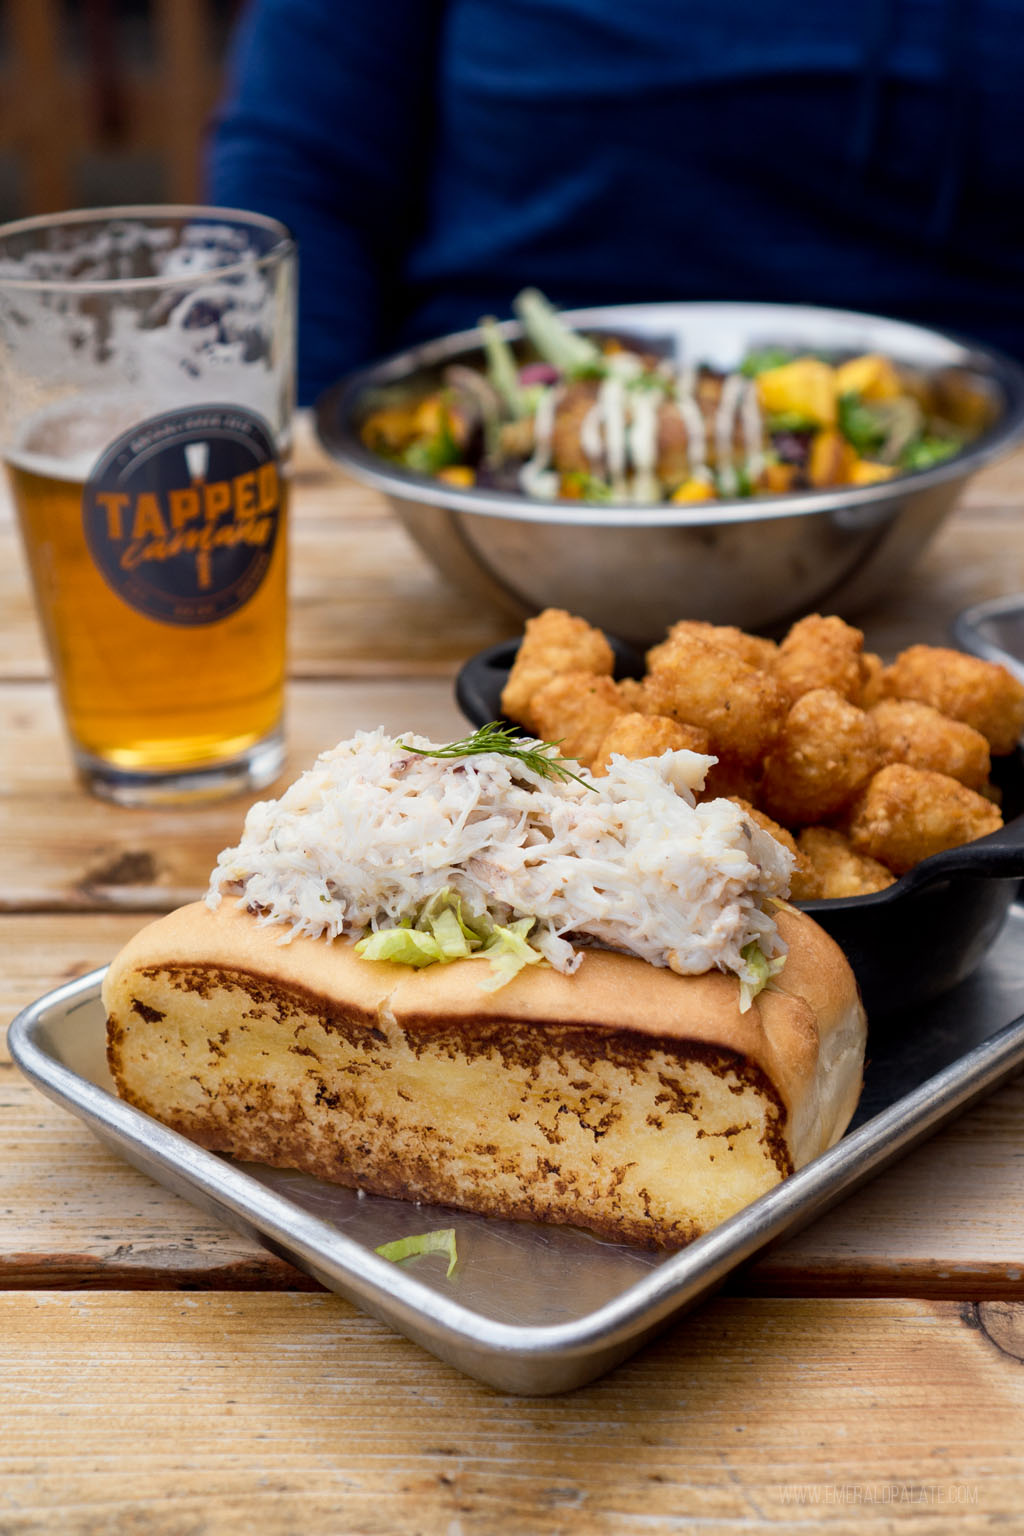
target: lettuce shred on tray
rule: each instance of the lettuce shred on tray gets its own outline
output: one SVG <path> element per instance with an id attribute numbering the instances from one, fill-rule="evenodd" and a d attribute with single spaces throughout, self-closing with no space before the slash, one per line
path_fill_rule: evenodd
<path id="1" fill-rule="evenodd" d="M 238 846 L 221 853 L 206 899 L 215 908 L 226 894 L 265 924 L 282 925 L 282 943 L 297 935 L 349 940 L 365 958 L 421 966 L 468 958 L 484 960 L 482 986 L 503 986 L 525 966 L 543 962 L 566 974 L 577 970 L 587 947 L 610 947 L 686 975 L 717 968 L 740 978 L 744 1007 L 778 969 L 786 952 L 772 913 L 788 890 L 793 856 L 727 799 L 696 803 L 694 793 L 714 759 L 683 750 L 635 761 L 613 756 L 607 775 L 570 772 L 551 744 L 484 733 L 445 748 L 416 735 L 400 741 L 381 731 L 363 732 L 326 753 L 280 797 L 251 807 Z"/>
<path id="2" fill-rule="evenodd" d="M 589 502 L 694 503 L 839 486 L 865 486 L 936 465 L 955 454 L 990 424 L 991 403 L 963 372 L 952 368 L 926 373 L 873 353 L 838 358 L 772 345 L 753 348 L 732 372 L 659 355 L 656 343 L 573 332 L 537 290 L 525 290 L 515 303 L 529 346 L 517 356 L 492 317 L 481 321 L 484 367 L 451 363 L 437 386 L 414 397 L 399 384 L 373 398 L 361 424 L 364 445 L 403 467 L 458 487 L 481 486 L 541 499 Z"/>

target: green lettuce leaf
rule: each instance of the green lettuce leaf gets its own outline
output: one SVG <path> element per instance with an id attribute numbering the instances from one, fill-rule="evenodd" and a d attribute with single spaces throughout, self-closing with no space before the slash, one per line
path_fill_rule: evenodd
<path id="1" fill-rule="evenodd" d="M 745 1012 L 749 1010 L 754 999 L 783 968 L 785 961 L 784 954 L 770 961 L 764 954 L 758 942 L 754 939 L 740 950 L 741 956 L 748 968 L 754 975 L 754 980 L 741 976 L 739 980 L 740 990 L 740 1011 Z"/>
<path id="2" fill-rule="evenodd" d="M 422 1234 L 405 1237 L 378 1246 L 374 1252 L 392 1262 L 400 1262 L 406 1259 L 432 1253 L 443 1253 L 449 1260 L 445 1278 L 450 1277 L 457 1264 L 456 1236 L 453 1228 L 435 1230 Z"/>

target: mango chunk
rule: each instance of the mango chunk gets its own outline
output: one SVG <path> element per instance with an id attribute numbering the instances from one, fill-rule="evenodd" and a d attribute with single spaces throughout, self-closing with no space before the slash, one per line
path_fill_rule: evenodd
<path id="1" fill-rule="evenodd" d="M 796 413 L 821 426 L 833 427 L 837 420 L 837 395 L 834 369 L 818 358 L 805 357 L 763 372 L 756 380 L 761 407 L 768 414 Z"/>
<path id="2" fill-rule="evenodd" d="M 850 360 L 838 367 L 835 374 L 835 386 L 838 394 L 856 393 L 865 401 L 878 401 L 894 399 L 905 392 L 897 369 L 891 360 L 879 354 L 865 354 Z"/>

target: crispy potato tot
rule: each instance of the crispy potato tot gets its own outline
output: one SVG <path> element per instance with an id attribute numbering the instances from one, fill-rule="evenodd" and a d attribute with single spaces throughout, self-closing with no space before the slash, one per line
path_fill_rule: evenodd
<path id="1" fill-rule="evenodd" d="M 883 697 L 882 688 L 882 681 L 885 668 L 880 656 L 872 652 L 862 652 L 860 659 L 861 681 L 858 697 L 853 700 L 863 709 L 869 709 Z"/>
<path id="2" fill-rule="evenodd" d="M 1005 755 L 1013 750 L 1024 728 L 1024 685 L 1005 667 L 949 648 L 915 645 L 902 652 L 883 674 L 883 692 L 886 697 L 913 700 L 930 705 L 946 715 L 970 725 L 988 740 L 993 755 Z"/>
<path id="3" fill-rule="evenodd" d="M 613 723 L 624 711 L 616 685 L 610 677 L 583 672 L 569 672 L 552 677 L 532 698 L 530 707 L 534 730 L 541 739 L 560 742 L 562 754 L 589 766 L 596 757 Z"/>
<path id="4" fill-rule="evenodd" d="M 536 729 L 530 704 L 535 693 L 554 676 L 570 672 L 581 672 L 610 677 L 614 664 L 614 655 L 602 632 L 585 621 L 561 609 L 549 608 L 526 622 L 523 638 L 501 696 L 502 713 L 532 730 Z"/>
<path id="5" fill-rule="evenodd" d="M 896 877 L 887 867 L 874 858 L 855 852 L 847 838 L 838 830 L 817 826 L 802 829 L 797 840 L 800 852 L 811 869 L 821 898 L 830 899 L 863 895 L 884 889 L 894 883 Z M 796 899 L 816 899 L 807 895 L 800 895 L 794 882 L 793 894 Z"/>
<path id="6" fill-rule="evenodd" d="M 862 654 L 864 637 L 862 632 L 837 617 L 812 614 L 794 624 L 780 644 L 773 666 L 773 673 L 791 704 L 804 693 L 816 689 L 831 689 L 852 703 L 859 703 L 863 684 Z"/>
<path id="7" fill-rule="evenodd" d="M 876 727 L 868 715 L 832 689 L 814 689 L 799 697 L 788 712 L 781 734 L 767 761 L 759 793 L 760 802 L 771 817 L 792 828 L 832 819 L 849 806 L 880 764 Z"/>
<path id="8" fill-rule="evenodd" d="M 801 851 L 791 832 L 759 810 L 748 800 L 740 796 L 726 796 L 736 804 L 762 829 L 793 854 L 795 861 L 791 878 L 790 894 L 794 900 L 811 900 L 820 895 L 820 882 L 815 871 Z"/>
<path id="9" fill-rule="evenodd" d="M 627 713 L 616 718 L 605 735 L 591 764 L 594 775 L 604 775 L 612 754 L 620 754 L 631 759 L 659 756 L 666 751 L 684 749 L 703 754 L 708 753 L 709 746 L 707 734 L 695 727 L 684 725 L 667 717 L 637 713 Z"/>
<path id="10" fill-rule="evenodd" d="M 726 755 L 719 754 L 716 761 L 707 773 L 703 790 L 698 794 L 698 799 L 703 801 L 720 798 L 738 799 L 750 804 L 756 804 L 759 791 L 760 777 L 760 766 L 756 764 L 744 764 Z"/>
<path id="11" fill-rule="evenodd" d="M 971 726 L 943 714 L 929 705 L 910 700 L 884 699 L 871 708 L 869 712 L 876 725 L 883 764 L 902 762 L 911 766 L 947 774 L 979 793 L 987 783 L 991 769 L 990 749 L 985 737 Z"/>
<path id="12" fill-rule="evenodd" d="M 879 770 L 872 778 L 855 809 L 848 830 L 853 849 L 874 858 L 898 874 L 904 873 L 929 856 L 984 836 L 1002 825 L 1001 811 L 988 800 L 947 775 L 902 764 L 891 764 Z"/>
<path id="13" fill-rule="evenodd" d="M 620 680 L 617 685 L 620 698 L 625 710 L 632 713 L 639 713 L 648 714 L 652 713 L 642 679 L 628 677 Z"/>
<path id="14" fill-rule="evenodd" d="M 701 621 L 681 620 L 669 629 L 666 640 L 647 653 L 647 664 L 650 669 L 656 669 L 660 659 L 671 657 L 673 638 L 680 635 L 694 635 L 739 657 L 750 666 L 764 670 L 772 670 L 779 648 L 772 640 L 746 633 L 734 626 L 716 625 Z"/>
<path id="15" fill-rule="evenodd" d="M 738 656 L 690 632 L 679 631 L 666 644 L 644 682 L 651 713 L 666 714 L 683 723 L 697 726 L 707 732 L 713 752 L 747 763 L 757 762 L 776 738 L 783 719 L 785 700 L 775 680 L 762 670 L 750 666 Z"/>

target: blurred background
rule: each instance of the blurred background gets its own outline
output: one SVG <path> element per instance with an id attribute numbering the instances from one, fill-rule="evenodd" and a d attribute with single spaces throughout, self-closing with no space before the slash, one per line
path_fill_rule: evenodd
<path id="1" fill-rule="evenodd" d="M 200 197 L 200 150 L 204 129 L 219 90 L 227 41 L 242 0 L 0 0 L 0 221 L 72 207 L 143 201 L 194 201 Z"/>

